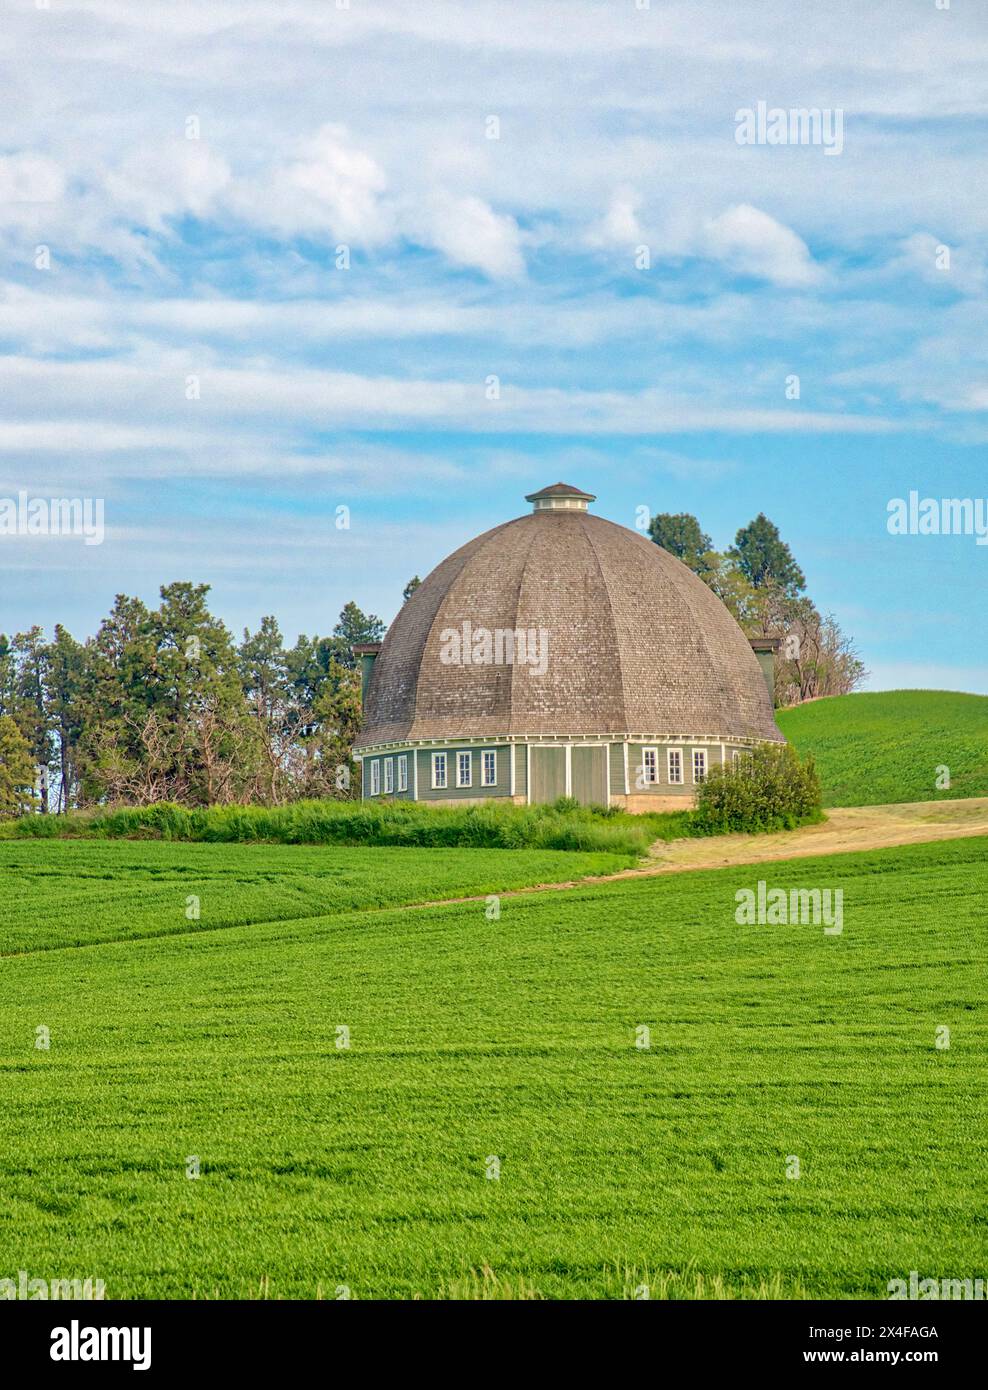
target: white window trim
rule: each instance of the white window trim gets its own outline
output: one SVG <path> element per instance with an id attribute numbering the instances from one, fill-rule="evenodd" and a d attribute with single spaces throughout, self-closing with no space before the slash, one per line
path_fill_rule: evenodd
<path id="1" fill-rule="evenodd" d="M 384 794 L 389 795 L 394 793 L 394 758 L 386 758 L 384 761 Z"/>
<path id="2" fill-rule="evenodd" d="M 380 763 L 379 758 L 371 761 L 370 773 L 371 771 L 370 788 L 370 796 L 380 795 L 381 780 Z"/>
<path id="3" fill-rule="evenodd" d="M 472 751 L 468 750 L 457 750 L 454 755 L 455 759 L 456 773 L 456 788 L 468 788 L 472 787 L 472 776 L 473 758 Z M 467 758 L 467 767 L 468 775 L 466 780 L 462 780 L 461 761 L 462 758 Z"/>
<path id="4" fill-rule="evenodd" d="M 431 756 L 431 771 L 432 789 L 448 789 L 448 753 L 444 752 L 433 752 Z M 443 778 L 442 782 L 438 781 L 436 776 L 437 768 L 437 764 L 440 759 L 442 760 L 443 774 Z"/>
<path id="5" fill-rule="evenodd" d="M 742 754 L 740 750 L 736 749 L 732 751 L 732 767 L 737 765 L 740 761 Z"/>
<path id="6" fill-rule="evenodd" d="M 702 784 L 706 779 L 709 769 L 709 762 L 706 749 L 693 749 L 691 752 L 691 765 L 693 784 L 698 785 Z M 696 774 L 696 761 L 699 756 L 703 761 L 702 777 L 698 780 Z"/>
<path id="7" fill-rule="evenodd" d="M 683 748 L 669 748 L 667 751 L 667 773 L 669 785 L 684 785 L 684 771 Z M 679 756 L 679 774 L 678 778 L 673 778 L 672 763 L 674 753 Z"/>
<path id="8" fill-rule="evenodd" d="M 497 785 L 497 749 L 486 749 L 481 751 L 480 757 L 481 765 L 481 785 L 485 787 L 492 787 Z M 486 780 L 486 760 L 489 756 L 493 759 L 493 780 L 489 781 Z"/>
<path id="9" fill-rule="evenodd" d="M 397 756 L 397 791 L 402 792 L 408 790 L 408 754 Z"/>
<path id="10" fill-rule="evenodd" d="M 642 762 L 641 766 L 643 783 L 648 786 L 657 785 L 659 782 L 659 772 L 658 751 L 657 747 L 650 746 L 642 747 Z M 652 755 L 654 770 L 654 777 L 647 777 L 647 761 L 648 755 Z"/>

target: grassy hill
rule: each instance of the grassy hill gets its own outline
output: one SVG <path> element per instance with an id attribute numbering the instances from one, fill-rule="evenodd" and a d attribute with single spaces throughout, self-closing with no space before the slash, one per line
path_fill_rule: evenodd
<path id="1" fill-rule="evenodd" d="M 0 1274 L 104 1279 L 107 1297 L 334 1297 L 342 1284 L 357 1298 L 495 1295 L 624 1298 L 646 1283 L 653 1295 L 885 1297 L 892 1277 L 982 1274 L 986 1248 L 988 978 L 983 970 L 988 860 L 983 839 L 612 883 L 502 900 L 499 919 L 481 901 L 404 911 L 384 903 L 485 888 L 550 873 L 550 857 L 510 852 L 42 842 L 0 845 L 4 894 L 0 954 L 0 1137 L 3 1147 Z M 827 936 L 819 926 L 738 925 L 735 892 L 770 884 L 844 890 L 843 933 Z M 589 856 L 555 856 L 561 878 Z M 201 897 L 201 919 L 186 919 L 187 895 Z M 39 1027 L 50 1029 L 50 1048 L 36 1048 Z"/>
<path id="2" fill-rule="evenodd" d="M 940 691 L 906 690 L 859 694 L 823 699 L 778 712 L 779 728 L 802 755 L 812 753 L 817 761 L 825 805 L 846 806 L 982 796 L 988 796 L 988 697 Z M 936 787 L 941 767 L 949 768 L 950 788 Z"/>

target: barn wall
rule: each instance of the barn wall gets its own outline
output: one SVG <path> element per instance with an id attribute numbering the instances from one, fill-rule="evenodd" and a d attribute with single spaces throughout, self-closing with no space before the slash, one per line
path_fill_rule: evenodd
<path id="1" fill-rule="evenodd" d="M 508 796 L 510 792 L 510 753 L 507 745 L 479 744 L 468 747 L 462 745 L 418 750 L 419 801 L 460 803 L 471 800 Z M 493 749 L 497 755 L 497 780 L 495 786 L 483 786 L 480 781 L 482 772 L 481 752 Z M 472 759 L 472 772 L 471 787 L 456 787 L 456 755 L 462 752 L 470 752 Z M 447 756 L 447 788 L 432 788 L 432 756 L 434 752 L 445 752 Z"/>
<path id="2" fill-rule="evenodd" d="M 610 746 L 609 767 L 609 780 L 611 797 L 624 794 L 624 743 L 614 743 Z"/>

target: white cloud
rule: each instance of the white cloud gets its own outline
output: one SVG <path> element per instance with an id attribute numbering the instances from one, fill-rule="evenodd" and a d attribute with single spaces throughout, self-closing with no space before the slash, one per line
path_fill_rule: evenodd
<path id="1" fill-rule="evenodd" d="M 983 253 L 968 245 L 953 244 L 927 231 L 917 231 L 899 242 L 888 269 L 895 274 L 917 277 L 949 293 L 976 294 L 984 291 L 986 280 Z"/>
<path id="2" fill-rule="evenodd" d="M 822 278 L 821 270 L 813 262 L 805 242 L 793 231 L 766 213 L 748 204 L 739 204 L 726 209 L 722 214 L 706 223 L 704 230 L 705 245 L 710 254 L 742 274 L 752 275 L 783 287 L 807 287 L 819 283 Z"/>
<path id="3" fill-rule="evenodd" d="M 250 364 L 230 368 L 213 362 L 198 368 L 202 398 L 191 402 L 184 397 L 189 362 L 182 353 L 170 353 L 146 364 L 97 361 L 71 363 L 0 357 L 0 387 L 10 416 L 34 417 L 40 401 L 47 402 L 45 420 L 50 420 L 53 399 L 73 421 L 98 400 L 103 421 L 137 424 L 152 418 L 191 432 L 216 431 L 225 439 L 230 425 L 243 430 L 276 426 L 297 433 L 305 428 L 379 430 L 424 426 L 486 434 L 524 430 L 590 436 L 608 432 L 631 435 L 708 431 L 788 433 L 885 433 L 903 426 L 879 416 L 737 406 L 732 382 L 726 384 L 722 402 L 711 401 L 709 390 L 687 397 L 683 389 L 599 390 L 502 384 L 500 400 L 487 400 L 484 380 L 406 378 L 304 368 L 279 368 Z"/>
<path id="4" fill-rule="evenodd" d="M 45 156 L 25 152 L 8 156 L 0 156 L 0 214 L 6 205 L 49 203 L 57 201 L 62 196 L 65 186 L 65 176 L 59 165 Z"/>
<path id="5" fill-rule="evenodd" d="M 403 239 L 439 250 L 452 263 L 477 269 L 494 278 L 520 277 L 525 270 L 520 231 L 514 217 L 496 212 L 486 201 L 472 193 L 451 191 L 441 186 L 417 190 L 414 195 L 396 191 L 383 165 L 366 149 L 360 146 L 345 126 L 328 123 L 300 144 L 296 156 L 282 169 L 239 181 L 230 199 L 231 209 L 255 224 L 273 228 L 285 236 L 309 234 L 352 245 L 357 250 Z"/>
<path id="6" fill-rule="evenodd" d="M 430 212 L 425 235 L 431 243 L 457 264 L 478 269 L 493 277 L 518 277 L 524 273 L 525 264 L 521 249 L 519 227 L 512 217 L 496 213 L 486 202 L 472 195 L 459 196 L 440 192 L 430 199 Z"/>
<path id="7" fill-rule="evenodd" d="M 106 185 L 119 211 L 141 226 L 161 230 L 167 218 L 189 214 L 201 218 L 214 211 L 219 196 L 230 183 L 231 173 L 227 162 L 200 140 L 172 139 L 133 152 L 106 179 Z"/>
<path id="8" fill-rule="evenodd" d="M 116 424 L 103 419 L 67 419 L 17 422 L 0 421 L 0 453 L 89 453 L 132 452 L 149 449 L 186 450 L 215 446 L 216 438 L 176 426 L 168 427 Z"/>
<path id="9" fill-rule="evenodd" d="M 347 241 L 357 240 L 364 244 L 373 244 L 392 233 L 392 219 L 380 201 L 388 186 L 387 176 L 377 161 L 354 141 L 344 125 L 324 124 L 316 133 L 302 142 L 297 155 L 284 170 L 275 169 L 270 185 L 260 184 L 241 192 L 240 201 L 258 222 L 267 222 L 289 233 L 312 232 Z"/>
<path id="10" fill-rule="evenodd" d="M 645 235 L 638 218 L 638 200 L 634 194 L 628 191 L 622 191 L 613 197 L 604 216 L 598 224 L 590 229 L 587 239 L 589 245 L 599 247 L 632 248 L 645 242 Z"/>

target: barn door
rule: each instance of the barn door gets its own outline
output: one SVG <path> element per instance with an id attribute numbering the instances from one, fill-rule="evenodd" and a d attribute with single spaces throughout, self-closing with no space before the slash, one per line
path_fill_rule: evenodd
<path id="1" fill-rule="evenodd" d="M 565 748 L 532 746 L 531 751 L 531 776 L 530 801 L 534 803 L 549 803 L 566 794 Z"/>
<path id="2" fill-rule="evenodd" d="M 571 795 L 583 804 L 608 805 L 607 749 L 605 746 L 574 746 L 571 751 Z"/>

